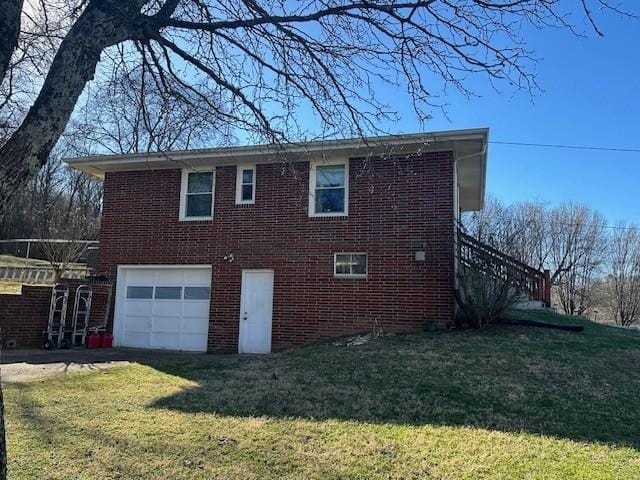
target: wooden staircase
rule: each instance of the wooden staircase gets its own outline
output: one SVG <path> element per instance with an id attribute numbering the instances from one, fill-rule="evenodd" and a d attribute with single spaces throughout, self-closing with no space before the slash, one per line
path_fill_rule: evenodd
<path id="1" fill-rule="evenodd" d="M 551 283 L 549 270 L 540 271 L 480 241 L 458 229 L 457 241 L 458 261 L 462 265 L 482 272 L 492 277 L 507 281 L 516 289 L 533 301 L 541 302 L 547 308 L 551 306 Z"/>

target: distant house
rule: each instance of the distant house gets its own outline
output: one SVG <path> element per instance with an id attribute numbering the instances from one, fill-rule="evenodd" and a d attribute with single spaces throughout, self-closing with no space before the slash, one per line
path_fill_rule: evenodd
<path id="1" fill-rule="evenodd" d="M 481 209 L 484 198 L 488 129 L 477 129 L 316 143 L 286 147 L 254 146 L 159 153 L 85 157 L 66 160 L 72 167 L 104 179 L 104 202 L 98 268 L 116 282 L 112 318 L 116 346 L 204 351 L 264 353 L 342 335 L 372 330 L 407 331 L 423 329 L 429 322 L 443 327 L 452 322 L 454 314 L 455 231 L 458 213 Z"/>

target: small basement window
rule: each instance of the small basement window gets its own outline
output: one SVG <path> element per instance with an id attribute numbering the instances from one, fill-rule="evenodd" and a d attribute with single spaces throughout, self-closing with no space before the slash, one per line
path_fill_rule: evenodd
<path id="1" fill-rule="evenodd" d="M 214 179 L 215 175 L 215 171 L 190 171 L 184 168 L 182 176 L 180 215 L 180 220 L 210 220 L 213 216 Z"/>
<path id="2" fill-rule="evenodd" d="M 312 163 L 310 171 L 310 189 L 309 212 L 309 216 L 342 216 L 347 215 L 348 209 L 348 161 L 341 161 L 332 163 Z"/>
<path id="3" fill-rule="evenodd" d="M 238 166 L 237 169 L 236 194 L 236 204 L 251 204 L 255 203 L 256 168 L 254 164 L 249 166 Z"/>
<path id="4" fill-rule="evenodd" d="M 367 254 L 359 253 L 336 253 L 334 256 L 334 274 L 336 277 L 357 278 L 363 278 L 367 276 L 368 270 L 368 261 Z"/>

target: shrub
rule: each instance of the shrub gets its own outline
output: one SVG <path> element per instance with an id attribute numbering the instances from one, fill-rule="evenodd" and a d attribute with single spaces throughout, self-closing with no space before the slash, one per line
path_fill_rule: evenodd
<path id="1" fill-rule="evenodd" d="M 520 293 L 509 278 L 496 278 L 476 269 L 461 265 L 458 271 L 457 280 L 457 286 L 455 292 L 456 301 L 463 320 L 467 322 L 472 328 L 481 328 L 493 322 L 500 317 L 517 303 L 520 297 Z"/>

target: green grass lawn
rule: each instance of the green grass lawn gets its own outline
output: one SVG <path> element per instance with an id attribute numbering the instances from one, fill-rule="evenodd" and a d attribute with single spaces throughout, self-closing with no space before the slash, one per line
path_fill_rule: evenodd
<path id="1" fill-rule="evenodd" d="M 45 260 L 37 259 L 32 258 L 27 260 L 25 258 L 16 256 L 3 254 L 4 255 L 0 255 L 0 266 L 16 267 L 31 266 L 41 266 L 45 267 L 49 266 L 49 262 Z"/>
<path id="2" fill-rule="evenodd" d="M 22 282 L 13 281 L 7 280 L 0 280 L 0 294 L 20 294 L 21 292 Z"/>
<path id="3" fill-rule="evenodd" d="M 282 479 L 640 479 L 640 334 L 559 316 L 523 313 L 523 317 L 586 324 L 585 332 L 577 333 L 528 327 L 497 326 L 478 332 L 384 336 L 359 347 L 320 345 L 264 357 L 212 356 L 181 357 L 87 373 L 80 373 L 6 386 L 10 479 Z"/>
<path id="4" fill-rule="evenodd" d="M 23 258 L 10 255 L 0 255 L 0 267 L 18 267 L 31 266 L 48 267 L 49 263 L 44 260 L 32 259 L 26 260 Z M 10 280 L 0 280 L 0 294 L 20 294 L 22 284 L 26 282 Z"/>
<path id="5" fill-rule="evenodd" d="M 39 286 L 50 286 L 52 285 L 40 283 L 27 283 L 19 281 L 7 280 L 0 280 L 0 294 L 21 294 L 22 289 L 22 285 Z"/>

